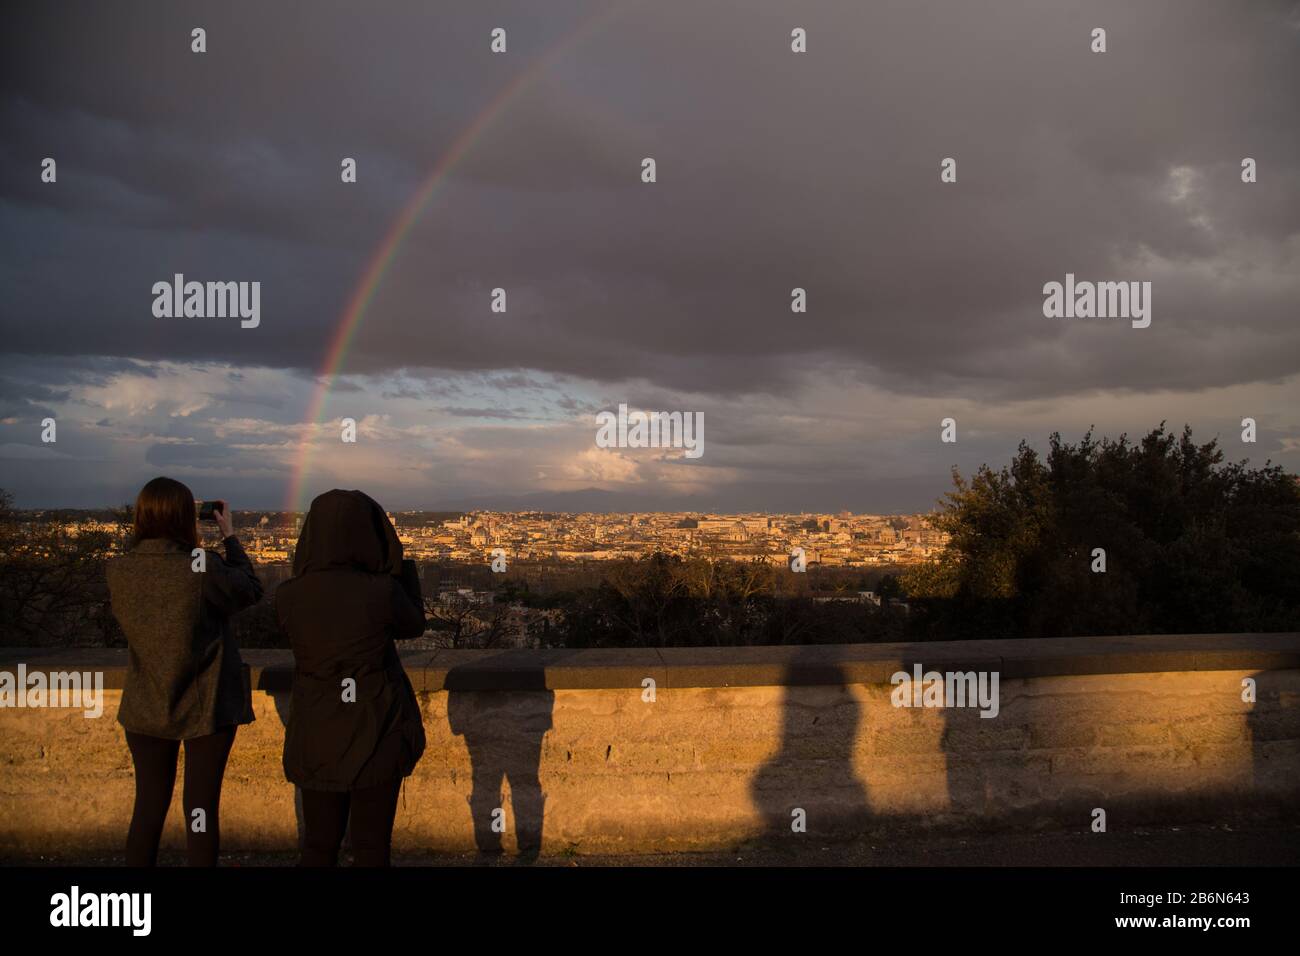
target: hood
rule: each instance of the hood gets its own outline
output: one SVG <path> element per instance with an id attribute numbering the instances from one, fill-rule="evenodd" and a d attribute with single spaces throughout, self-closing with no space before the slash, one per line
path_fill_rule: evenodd
<path id="1" fill-rule="evenodd" d="M 314 571 L 343 568 L 396 575 L 401 573 L 402 547 L 395 530 L 381 506 L 361 491 L 333 489 L 315 498 L 304 523 L 294 555 L 293 572 L 295 576 Z"/>

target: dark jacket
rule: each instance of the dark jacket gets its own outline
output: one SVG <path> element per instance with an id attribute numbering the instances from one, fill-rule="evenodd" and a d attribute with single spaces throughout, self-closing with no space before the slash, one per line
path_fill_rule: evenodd
<path id="1" fill-rule="evenodd" d="M 259 601 L 263 592 L 254 568 L 237 539 L 233 535 L 224 540 L 226 558 L 209 549 L 204 572 L 192 571 L 192 555 L 184 544 L 162 539 L 146 539 L 107 563 L 106 572 L 112 610 L 128 642 L 128 669 L 117 720 L 129 731 L 170 739 L 186 739 L 209 734 L 226 726 L 254 721 L 248 675 L 228 626 L 229 616 Z"/>
<path id="2" fill-rule="evenodd" d="M 288 780 L 308 790 L 344 791 L 381 785 L 410 774 L 426 748 L 422 719 L 412 686 L 398 658 L 394 640 L 416 638 L 424 632 L 425 620 L 414 563 L 402 560 L 401 543 L 380 505 L 359 491 L 332 490 L 313 500 L 294 555 L 294 577 L 276 589 L 276 608 L 281 627 L 287 634 L 296 660 L 292 699 L 282 764 Z M 353 698 L 345 699 L 348 678 L 355 682 Z"/>

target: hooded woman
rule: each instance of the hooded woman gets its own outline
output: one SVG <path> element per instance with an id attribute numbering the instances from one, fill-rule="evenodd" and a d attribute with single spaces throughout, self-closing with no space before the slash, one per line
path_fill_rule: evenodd
<path id="1" fill-rule="evenodd" d="M 350 817 L 352 853 L 357 866 L 389 866 L 392 832 L 401 780 L 412 772 L 426 747 L 422 719 L 413 689 L 400 662 L 394 641 L 419 637 L 426 626 L 415 562 L 402 560 L 402 546 L 383 508 L 362 492 L 335 489 L 312 501 L 293 559 L 293 577 L 276 590 L 276 608 L 281 627 L 289 637 L 295 661 L 291 711 L 287 724 L 283 764 L 287 779 L 301 788 L 304 832 L 301 866 L 335 866 Z"/>

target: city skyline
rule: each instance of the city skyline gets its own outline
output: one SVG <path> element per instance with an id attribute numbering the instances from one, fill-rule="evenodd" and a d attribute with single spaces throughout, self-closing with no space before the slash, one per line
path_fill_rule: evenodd
<path id="1" fill-rule="evenodd" d="M 758 558 L 777 564 L 788 563 L 797 547 L 810 565 L 868 568 L 912 564 L 931 559 L 947 542 L 948 536 L 930 525 L 925 514 L 904 515 L 836 513 L 761 514 L 755 513 L 715 514 L 683 511 L 590 513 L 476 511 L 464 513 L 418 510 L 390 512 L 407 558 L 489 565 L 494 557 L 524 561 L 623 560 L 661 554 L 742 560 Z M 252 510 L 233 511 L 233 525 L 248 552 L 259 563 L 284 563 L 290 560 L 301 528 L 302 513 Z M 129 541 L 129 526 L 116 516 L 108 520 L 87 516 L 65 522 L 71 535 L 100 532 L 120 538 L 119 547 Z M 19 512 L 18 521 L 40 526 L 60 513 L 54 509 Z M 201 523 L 200 530 L 211 534 L 215 526 Z"/>

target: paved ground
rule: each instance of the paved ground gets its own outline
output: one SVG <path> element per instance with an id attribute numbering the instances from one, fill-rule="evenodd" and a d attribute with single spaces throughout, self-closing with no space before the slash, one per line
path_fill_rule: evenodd
<path id="1" fill-rule="evenodd" d="M 591 855 L 574 852 L 543 855 L 530 865 L 543 866 L 1214 866 L 1300 865 L 1300 827 L 1237 828 L 1201 826 L 1197 827 L 1145 828 L 1099 834 L 1088 832 L 1018 832 L 972 836 L 902 835 L 846 844 L 820 845 L 801 841 L 788 847 L 740 847 L 728 852 L 673 853 L 650 855 Z M 432 855 L 403 854 L 393 861 L 402 866 L 516 866 L 529 864 L 509 854 L 496 858 L 480 858 L 474 854 Z M 223 854 L 222 866 L 289 866 L 296 863 L 296 854 L 235 854 Z M 1 861 L 8 865 L 122 865 L 120 857 L 56 858 Z M 181 854 L 164 853 L 161 865 L 183 865 Z"/>

